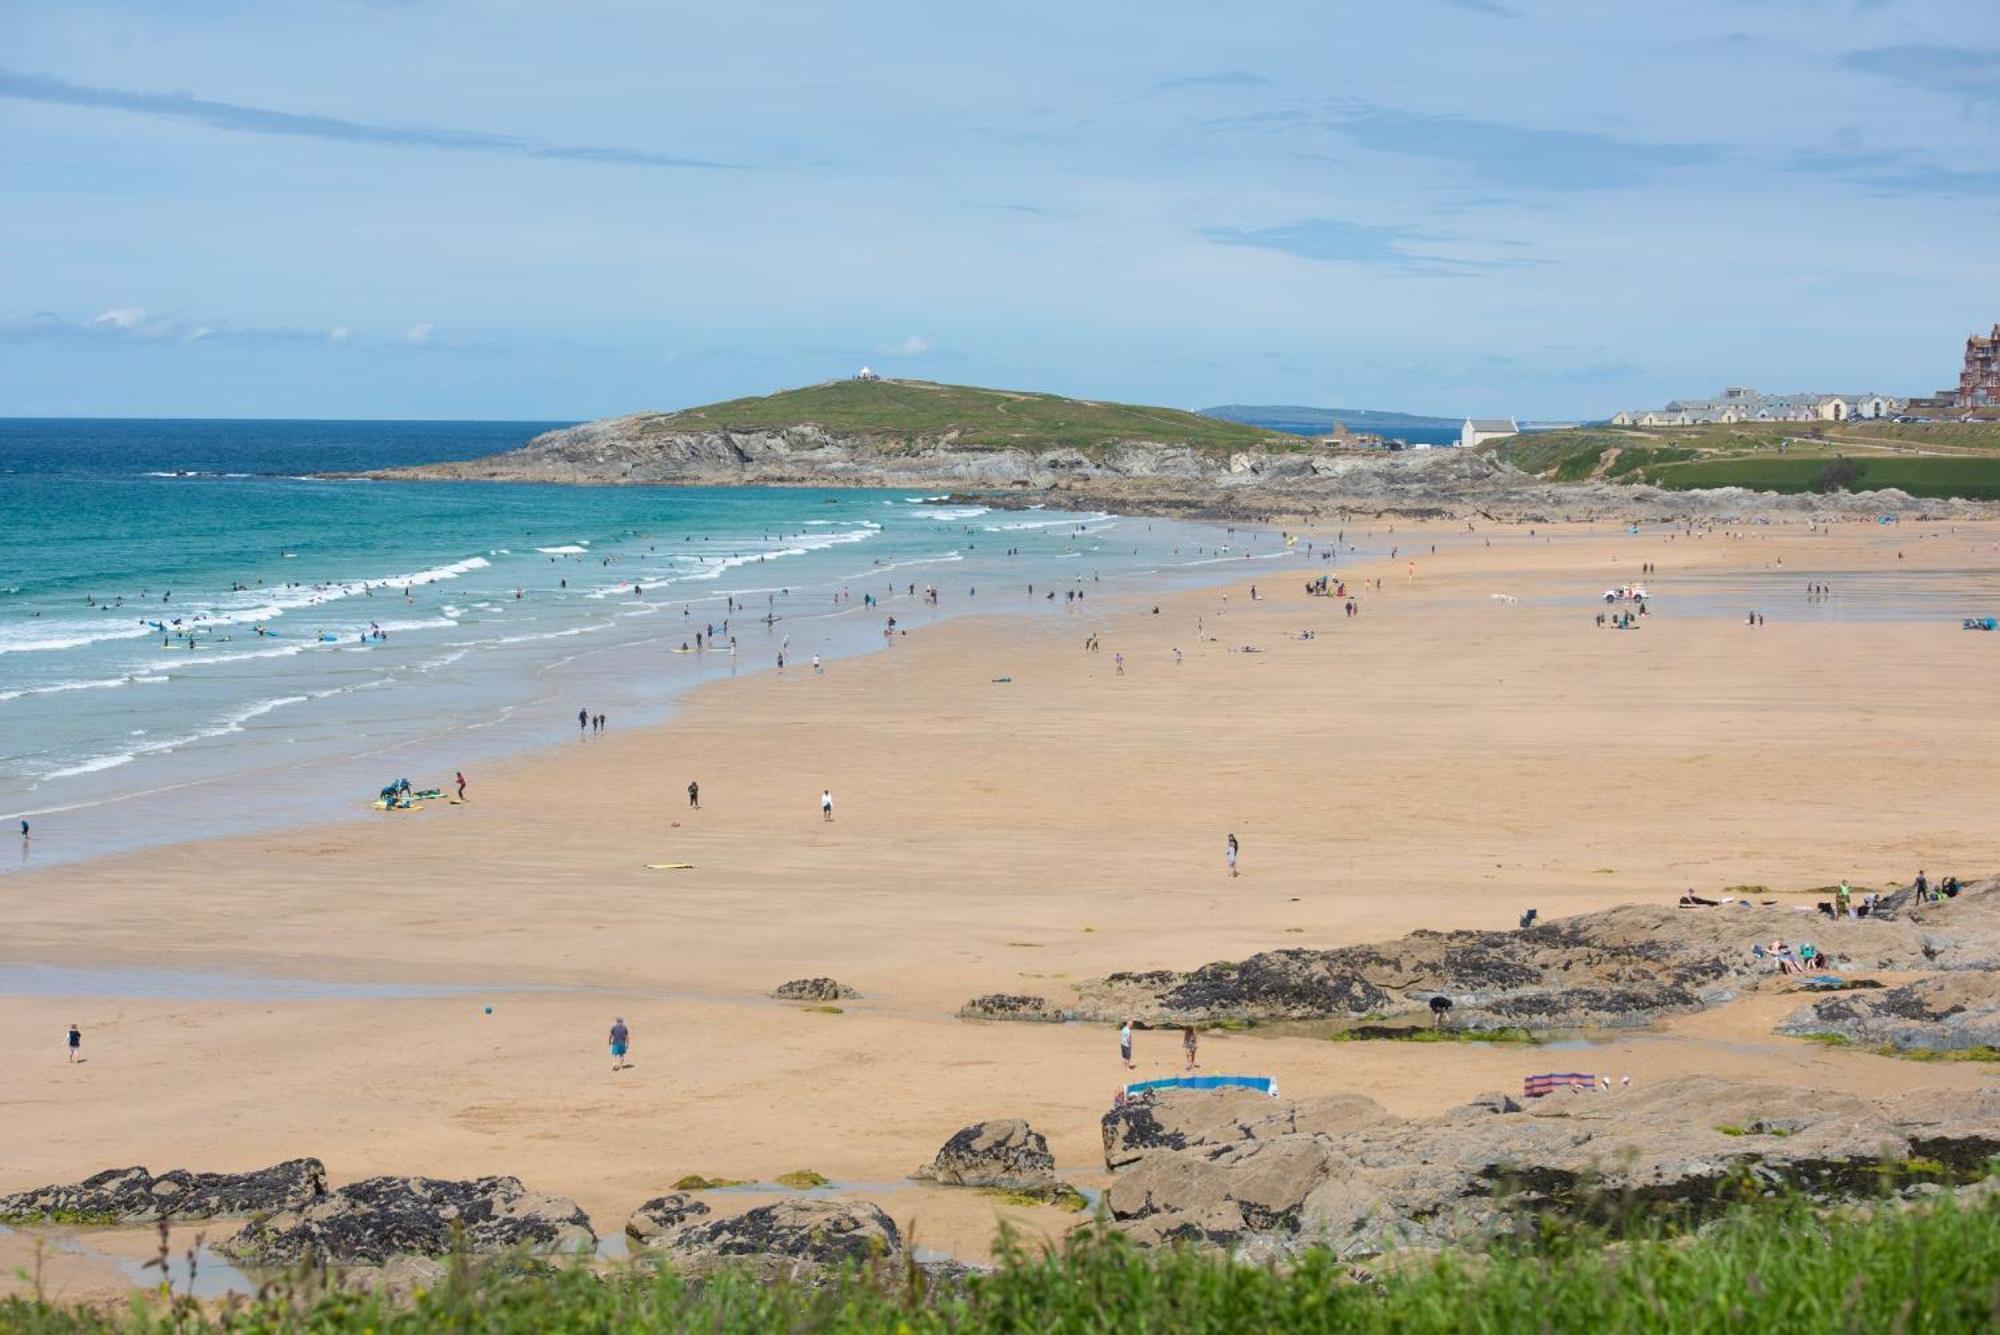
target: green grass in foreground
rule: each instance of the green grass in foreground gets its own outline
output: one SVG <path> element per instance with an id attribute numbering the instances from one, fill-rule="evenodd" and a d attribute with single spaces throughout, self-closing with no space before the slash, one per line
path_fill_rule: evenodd
<path id="1" fill-rule="evenodd" d="M 1649 1238 L 1607 1247 L 1595 1236 L 1553 1229 L 1527 1241 L 1370 1266 L 1380 1279 L 1316 1252 L 1284 1270 L 1191 1251 L 1142 1252 L 1113 1233 L 1088 1227 L 1045 1255 L 1010 1246 L 1001 1269 L 964 1286 L 927 1289 L 919 1276 L 851 1272 L 819 1288 L 758 1282 L 733 1272 L 693 1286 L 669 1274 L 625 1272 L 604 1280 L 584 1270 L 479 1269 L 460 1264 L 445 1281 L 404 1306 L 376 1297 L 317 1293 L 304 1299 L 280 1286 L 258 1301 L 218 1310 L 155 1301 L 118 1315 L 17 1298 L 0 1303 L 0 1329 L 43 1335 L 117 1331 L 366 1332 L 383 1335 L 436 1331 L 543 1332 L 671 1331 L 929 1335 L 1154 1332 L 1164 1335 L 1234 1335 L 1238 1332 L 1494 1332 L 1647 1332 L 1965 1332 L 1993 1330 L 2000 1321 L 2000 1202 L 1938 1202 L 1921 1210 L 1890 1206 L 1821 1215 L 1794 1201 L 1744 1206 L 1692 1238 Z"/>
<path id="2" fill-rule="evenodd" d="M 1216 449 L 1310 449 L 1307 440 L 1174 409 L 1072 399 L 1054 395 L 900 380 L 848 381 L 832 382 L 682 410 L 654 418 L 648 429 L 664 432 L 723 428 L 776 429 L 812 422 L 833 431 L 871 437 L 883 445 L 956 431 L 959 443 L 969 447 L 1063 447 L 1089 449 L 1128 440 Z"/>

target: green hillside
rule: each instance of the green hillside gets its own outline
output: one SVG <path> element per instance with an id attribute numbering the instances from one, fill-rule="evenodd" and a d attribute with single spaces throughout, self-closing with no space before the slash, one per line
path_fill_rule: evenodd
<path id="1" fill-rule="evenodd" d="M 1897 487 L 1919 497 L 2000 498 L 2000 423 L 1960 424 L 1756 423 L 1650 428 L 1588 427 L 1524 434 L 1484 447 L 1517 467 L 1553 481 L 1602 480 L 1646 483 L 1681 490 L 1734 486 L 1781 492 L 1865 491 Z"/>
<path id="2" fill-rule="evenodd" d="M 1074 399 L 1048 394 L 886 379 L 875 381 L 843 380 L 696 407 L 661 415 L 648 425 L 658 431 L 717 429 L 774 429 L 812 423 L 832 431 L 894 442 L 958 432 L 958 443 L 970 447 L 1067 447 L 1087 450 L 1126 440 L 1221 450 L 1302 447 L 1302 442 L 1256 428 L 1173 409 Z"/>

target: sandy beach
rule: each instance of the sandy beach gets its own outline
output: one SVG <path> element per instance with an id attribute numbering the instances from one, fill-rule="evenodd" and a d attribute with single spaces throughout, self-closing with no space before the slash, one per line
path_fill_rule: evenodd
<path id="1" fill-rule="evenodd" d="M 1319 562 L 1260 563 L 1212 590 L 1090 604 L 1060 619 L 980 615 L 900 639 L 886 653 L 700 687 L 665 726 L 577 739 L 571 710 L 549 720 L 552 749 L 469 776 L 469 801 L 288 832 L 190 843 L 8 876 L 0 964 L 312 980 L 349 986 L 316 998 L 81 995 L 0 996 L 0 1192 L 77 1178 L 110 1166 L 236 1170 L 313 1154 L 337 1183 L 382 1173 L 505 1174 L 578 1200 L 603 1236 L 686 1173 L 753 1180 L 809 1167 L 890 1210 L 924 1248 L 985 1257 L 1000 1213 L 1053 1235 L 1073 1217 L 904 1181 L 956 1129 L 987 1117 L 1027 1117 L 1080 1186 L 1104 1180 L 1097 1119 L 1125 1078 L 1109 1028 L 962 1022 L 957 1006 L 989 991 L 1068 998 L 1070 982 L 1122 969 L 1183 968 L 1282 947 L 1364 943 L 1419 928 L 1480 927 L 1751 885 L 1801 906 L 1842 877 L 1862 888 L 1995 870 L 1993 753 L 2000 748 L 2000 636 L 1962 633 L 1955 619 L 1807 621 L 1803 572 L 1830 572 L 1836 599 L 1913 571 L 1995 570 L 2000 524 L 1753 528 L 1743 535 L 1398 524 L 1398 560 L 1344 567 L 1361 614 L 1301 590 Z M 1699 1071 L 1878 1092 L 1989 1081 L 1977 1063 L 1924 1065 L 1774 1036 L 1794 998 L 1761 994 L 1590 1050 L 1590 1068 L 1646 1079 Z M 1538 1069 L 1533 1052 L 1208 1032 L 1203 1069 L 1278 1075 L 1288 1096 L 1358 1091 L 1403 1114 L 1437 1111 Z M 1676 612 L 1676 579 L 1738 572 L 1772 576 L 1766 625 Z M 1597 591 L 1640 579 L 1656 596 L 1640 632 L 1599 630 Z M 828 974 L 862 993 L 834 1015 L 767 998 L 776 984 Z M 50 1281 L 75 1297 L 118 1291 L 117 1267 L 75 1255 L 54 1258 Z M 1140 1074 L 1178 1070 L 1178 1035 L 1139 1034 Z M 615 1015 L 632 1025 L 634 1066 L 611 1072 L 603 1036 Z M 66 1065 L 60 1040 L 72 1021 L 85 1032 L 85 1064 Z M 0 1271 L 22 1264 L 28 1238 L 0 1235 Z M 1223 867 L 1228 834 L 1242 840 L 1241 877 Z"/>

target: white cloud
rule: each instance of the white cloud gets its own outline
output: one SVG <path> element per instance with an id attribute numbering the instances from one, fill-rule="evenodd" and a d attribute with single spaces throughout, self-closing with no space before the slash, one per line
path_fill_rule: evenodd
<path id="1" fill-rule="evenodd" d="M 348 325 L 338 325 L 328 331 L 327 337 L 330 342 L 339 343 L 346 343 L 352 339 L 353 331 Z"/>
<path id="2" fill-rule="evenodd" d="M 908 356 L 920 356 L 930 351 L 933 345 L 930 340 L 920 335 L 913 334 L 905 338 L 896 348 L 896 351 Z"/>
<path id="3" fill-rule="evenodd" d="M 429 322 L 420 322 L 410 326 L 405 332 L 403 339 L 405 343 L 415 346 L 427 346 L 432 342 L 436 333 L 436 324 Z"/>
<path id="4" fill-rule="evenodd" d="M 108 309 L 97 316 L 91 321 L 93 327 L 122 330 L 134 330 L 146 321 L 146 313 L 143 309 L 128 307 Z"/>

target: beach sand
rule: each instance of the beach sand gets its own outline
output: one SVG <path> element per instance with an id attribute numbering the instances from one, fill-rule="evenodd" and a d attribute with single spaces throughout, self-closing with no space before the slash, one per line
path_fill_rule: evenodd
<path id="1" fill-rule="evenodd" d="M 1674 614 L 1677 575 L 1772 567 L 1872 574 L 1995 567 L 2000 526 L 1904 524 L 1674 538 L 1611 529 L 1397 525 L 1402 558 L 1340 572 L 1373 580 L 1356 618 L 1300 589 L 1321 564 L 1256 562 L 1214 590 L 1090 604 L 1059 619 L 981 615 L 898 640 L 887 653 L 701 687 L 665 726 L 576 740 L 471 778 L 469 803 L 358 818 L 283 834 L 198 842 L 7 877 L 1 961 L 468 988 L 448 995 L 277 1000 L 14 996 L 0 999 L 0 1192 L 134 1164 L 224 1171 L 315 1154 L 339 1183 L 375 1174 L 508 1175 L 579 1200 L 603 1235 L 688 1172 L 757 1180 L 808 1167 L 892 1211 L 922 1246 L 970 1258 L 987 1256 L 998 1214 L 1054 1234 L 1074 1217 L 904 1181 L 957 1128 L 989 1117 L 1026 1116 L 1082 1186 L 1104 1181 L 1097 1120 L 1125 1078 L 1110 1027 L 967 1023 L 952 1012 L 982 992 L 1032 992 L 1064 1004 L 1072 981 L 1120 969 L 1185 968 L 1274 948 L 1365 943 L 1418 928 L 1507 927 L 1529 906 L 1544 917 L 1752 884 L 1800 905 L 1843 876 L 1859 887 L 1995 870 L 1993 753 L 2000 747 L 2000 641 L 1945 620 L 1805 623 L 1802 573 L 1760 626 Z M 1698 1071 L 1877 1092 L 1982 1082 L 1977 1064 L 1915 1064 L 1773 1036 L 1793 998 L 1760 995 L 1560 1060 L 1641 1081 Z M 1201 1040 L 1204 1070 L 1277 1074 L 1288 1097 L 1357 1090 L 1404 1114 L 1432 1113 L 1548 1065 L 1530 1049 L 1329 1043 L 1318 1037 L 1211 1032 Z M 1650 560 L 1656 610 L 1638 634 L 1596 630 L 1597 591 L 1636 579 Z M 834 1015 L 766 997 L 779 982 L 829 974 L 863 993 Z M 117 1269 L 73 1256 L 54 1269 L 72 1295 L 116 1291 Z M 1179 1035 L 1140 1033 L 1140 1075 L 1179 1069 Z M 632 1025 L 634 1066 L 613 1075 L 603 1039 L 614 1015 Z M 59 1042 L 69 1022 L 83 1026 L 88 1062 L 66 1066 Z M 1242 877 L 1228 879 L 1222 849 L 1229 832 L 1242 840 Z M 12 1271 L 28 1241 L 0 1236 L 0 1268 Z M 837 820 L 819 820 L 820 790 L 832 789 Z"/>

